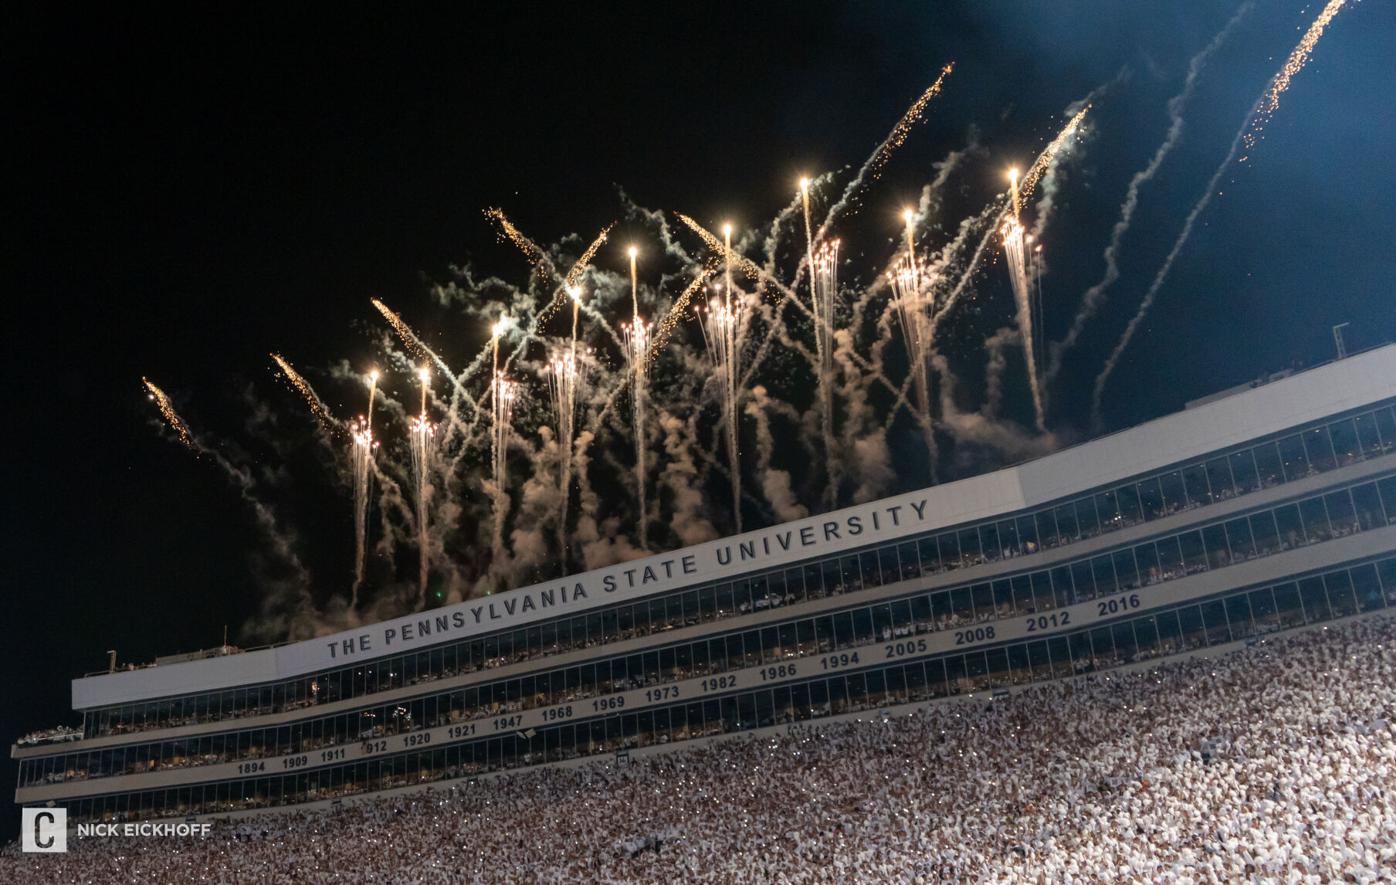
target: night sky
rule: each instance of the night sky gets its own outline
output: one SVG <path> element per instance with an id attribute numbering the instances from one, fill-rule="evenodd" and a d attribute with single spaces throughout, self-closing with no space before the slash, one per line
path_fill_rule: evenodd
<path id="1" fill-rule="evenodd" d="M 1236 3 L 649 4 L 556 14 L 525 8 L 460 7 L 454 19 L 386 10 L 275 8 L 224 20 L 112 11 L 80 17 L 50 4 L 11 14 L 3 39 L 8 130 L 6 267 L 9 322 L 4 654 L 9 674 L 0 739 L 66 721 L 69 678 L 104 666 L 108 647 L 129 661 L 219 644 L 225 623 L 236 633 L 260 599 L 249 557 L 260 540 L 227 481 L 153 429 L 140 376 L 158 379 L 194 421 L 237 428 L 239 395 L 249 384 L 289 415 L 299 404 L 272 379 L 266 352 L 279 349 L 309 367 L 364 355 L 376 296 L 430 327 L 429 285 L 463 262 L 522 283 L 528 268 L 481 214 L 497 204 L 539 241 L 594 231 L 621 215 L 618 186 L 644 206 L 758 224 L 787 204 L 799 174 L 859 164 L 947 61 L 958 68 L 851 225 L 887 225 L 973 126 L 990 155 L 1021 163 L 1053 135 L 1068 104 L 1109 83 L 1091 116 L 1092 134 L 1061 196 L 1044 286 L 1048 340 L 1065 332 L 1082 291 L 1101 276 L 1102 253 L 1129 180 L 1164 138 L 1167 99 L 1180 89 L 1188 61 L 1236 12 Z M 1396 339 L 1393 167 L 1396 163 L 1396 5 L 1368 0 L 1340 14 L 1245 163 L 1229 172 L 1111 383 L 1104 410 L 1108 427 L 1122 427 L 1181 408 L 1184 401 L 1289 365 L 1331 358 L 1330 326 L 1345 321 L 1350 350 Z M 1086 427 L 1090 385 L 1251 104 L 1321 5 L 1260 0 L 1205 71 L 1187 115 L 1185 138 L 1144 193 L 1122 254 L 1122 276 L 1053 390 L 1055 428 L 1079 435 Z M 348 505 L 320 484 L 306 509 L 339 529 Z M 8 800 L 15 772 L 7 760 L 0 786 Z M 597 262 L 622 268 L 618 245 Z"/>

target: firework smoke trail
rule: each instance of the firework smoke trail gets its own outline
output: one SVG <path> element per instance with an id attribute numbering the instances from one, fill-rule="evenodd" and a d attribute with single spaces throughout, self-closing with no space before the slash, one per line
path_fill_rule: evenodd
<path id="1" fill-rule="evenodd" d="M 421 389 L 421 413 L 411 421 L 409 427 L 409 447 L 413 476 L 416 486 L 416 525 L 419 550 L 419 608 L 425 605 L 430 565 L 430 545 L 428 528 L 430 485 L 430 475 L 435 449 L 435 426 L 430 422 L 427 410 L 427 400 L 430 381 L 430 370 L 424 366 L 417 371 Z"/>
<path id="2" fill-rule="evenodd" d="M 188 427 L 174 409 L 168 395 L 160 388 L 147 378 L 142 377 L 142 383 L 147 390 L 149 398 L 156 404 L 163 418 L 182 444 L 187 447 L 198 452 L 198 448 L 195 443 Z"/>
<path id="3" fill-rule="evenodd" d="M 379 373 L 375 370 L 368 374 L 369 385 L 368 408 L 364 419 L 350 423 L 350 458 L 354 500 L 355 555 L 354 564 L 354 579 L 351 591 L 350 610 L 356 609 L 358 604 L 358 594 L 364 580 L 365 572 L 368 510 L 371 497 L 371 482 L 374 453 L 378 446 L 373 434 L 372 425 L 374 401 Z"/>
<path id="4" fill-rule="evenodd" d="M 639 548 L 648 550 L 646 474 L 647 470 L 647 441 L 645 424 L 649 355 L 649 328 L 639 315 L 638 303 L 637 249 L 632 246 L 628 248 L 633 313 L 631 323 L 622 326 L 632 381 L 632 407 L 636 462 L 635 469 L 639 513 L 638 520 Z"/>
<path id="5" fill-rule="evenodd" d="M 583 389 L 585 382 L 583 367 L 579 364 L 575 346 L 569 350 L 557 349 L 548 366 L 548 379 L 557 428 L 559 455 L 559 489 L 561 497 L 558 519 L 559 546 L 565 561 L 568 547 L 567 536 L 570 490 L 572 479 L 573 450 L 577 404 L 584 395 Z"/>
<path id="6" fill-rule="evenodd" d="M 490 384 L 491 410 L 491 454 L 493 489 L 493 553 L 496 558 L 503 554 L 503 528 L 508 515 L 507 464 L 508 450 L 512 428 L 512 414 L 517 391 L 516 384 L 508 379 L 500 369 L 499 348 L 500 342 L 514 322 L 507 316 L 502 316 L 492 325 L 490 344 L 493 366 Z"/>
<path id="7" fill-rule="evenodd" d="M 502 373 L 497 373 L 492 383 L 492 452 L 493 480 L 497 502 L 494 519 L 497 543 L 502 543 L 502 529 L 508 514 L 509 495 L 508 490 L 507 459 L 512 430 L 513 411 L 519 387 Z"/>
<path id="8" fill-rule="evenodd" d="M 308 590 L 310 575 L 295 550 L 294 535 L 283 530 L 271 508 L 255 494 L 255 479 L 247 468 L 236 465 L 193 433 L 174 409 L 170 400 L 163 390 L 144 376 L 142 382 L 151 400 L 156 403 L 163 419 L 174 432 L 182 445 L 218 466 L 251 510 L 256 524 L 287 574 L 269 577 L 268 584 L 278 584 L 272 596 L 264 601 L 262 616 L 246 629 L 259 638 L 308 638 L 316 632 L 317 617 Z"/>
<path id="9" fill-rule="evenodd" d="M 1309 58 L 1316 44 L 1328 25 L 1345 4 L 1347 0 L 1331 0 L 1311 25 L 1256 103 L 1252 107 L 1230 145 L 1228 152 L 1208 182 L 1201 197 L 1187 216 L 1178 237 L 1146 292 L 1137 311 L 1109 356 L 1093 385 L 1091 413 L 1093 426 L 1099 430 L 1103 425 L 1102 400 L 1105 386 L 1136 331 L 1143 321 L 1176 260 L 1189 238 L 1197 219 L 1209 205 L 1223 176 L 1243 147 L 1255 144 L 1263 127 L 1278 106 L 1280 96 Z"/>
<path id="10" fill-rule="evenodd" d="M 833 356 L 834 302 L 837 292 L 837 276 L 838 240 L 817 247 L 812 228 L 809 194 L 810 180 L 803 177 L 799 183 L 806 237 L 806 265 L 808 272 L 812 317 L 816 341 L 818 404 L 825 459 L 829 475 L 825 494 L 826 504 L 831 507 L 835 502 L 839 484 L 833 429 L 833 389 L 834 361 Z"/>
<path id="11" fill-rule="evenodd" d="M 718 382 L 722 421 L 725 426 L 732 499 L 732 511 L 735 530 L 741 532 L 741 480 L 738 421 L 741 338 L 745 319 L 744 295 L 733 291 L 732 263 L 729 256 L 725 261 L 724 284 L 721 296 L 711 299 L 706 310 L 698 310 L 704 342 Z M 731 225 L 724 225 L 725 255 L 730 256 Z"/>
<path id="12" fill-rule="evenodd" d="M 914 404 L 930 458 L 934 461 L 937 451 L 931 413 L 928 350 L 930 346 L 930 313 L 934 308 L 934 277 L 922 272 L 916 260 L 914 248 L 916 212 L 908 208 L 904 213 L 906 228 L 906 255 L 895 262 L 887 277 L 893 303 L 896 309 L 908 360 L 908 370 L 912 385 Z"/>
<path id="13" fill-rule="evenodd" d="M 1103 255 L 1105 270 L 1100 280 L 1085 291 L 1077 314 L 1063 339 L 1051 345 L 1045 381 L 1049 386 L 1060 371 L 1065 353 L 1077 342 L 1085 327 L 1104 303 L 1107 291 L 1120 277 L 1118 261 L 1123 238 L 1130 227 L 1139 202 L 1141 188 L 1154 178 L 1165 160 L 1180 141 L 1184 130 L 1183 113 L 1193 94 L 1203 69 L 1253 7 L 1252 2 L 1245 2 L 1212 41 L 1191 59 L 1182 90 L 1167 102 L 1170 123 L 1165 137 L 1146 166 L 1131 177 L 1120 212 Z"/>
<path id="14" fill-rule="evenodd" d="M 308 405 L 312 413 L 322 425 L 332 430 L 338 429 L 340 423 L 328 413 L 328 409 L 318 395 L 304 378 L 295 371 L 288 361 L 278 354 L 272 352 L 271 357 L 281 370 L 292 387 L 301 395 Z"/>
<path id="15" fill-rule="evenodd" d="M 1008 345 L 1018 343 L 1020 334 L 1017 328 L 1005 326 L 984 340 L 984 348 L 986 355 L 985 386 L 985 399 L 982 411 L 987 418 L 997 417 L 1002 398 L 1002 377 L 1007 365 L 1004 349 Z"/>
<path id="16" fill-rule="evenodd" d="M 547 377 L 554 410 L 559 450 L 559 489 L 561 500 L 558 512 L 558 542 L 565 570 L 568 554 L 567 534 L 576 418 L 578 401 L 584 398 L 585 380 L 584 369 L 580 362 L 577 343 L 581 292 L 576 286 L 568 286 L 568 294 L 572 303 L 572 318 L 570 344 L 566 349 L 556 348 L 547 367 Z"/>
<path id="17" fill-rule="evenodd" d="M 1045 419 L 1042 393 L 1039 381 L 1034 343 L 1032 293 L 1034 282 L 1028 251 L 1031 246 L 1031 239 L 1015 212 L 1015 217 L 1006 222 L 1001 230 L 1004 246 L 1007 266 L 1016 307 L 1016 318 L 1024 351 L 1037 428 L 1045 433 Z M 1013 177 L 1016 184 L 1016 169 Z"/>

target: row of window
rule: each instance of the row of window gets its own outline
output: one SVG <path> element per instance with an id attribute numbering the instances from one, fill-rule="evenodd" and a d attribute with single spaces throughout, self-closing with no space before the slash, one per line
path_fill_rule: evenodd
<path id="1" fill-rule="evenodd" d="M 1378 609 L 1383 602 L 1372 563 L 1233 594 L 1199 604 L 1187 604 L 1129 620 L 1034 641 L 880 668 L 537 730 L 527 736 L 514 734 L 294 774 L 84 798 L 65 803 L 74 819 L 112 821 L 220 813 L 330 799 L 570 759 L 802 721 L 1078 675 Z M 1392 574 L 1396 560 L 1388 560 L 1382 568 Z"/>
<path id="2" fill-rule="evenodd" d="M 668 594 L 550 622 L 284 682 L 89 711 L 84 732 L 90 737 L 287 711 L 670 630 L 790 604 L 1033 553 L 1326 471 L 1396 450 L 1396 415 L 1389 405 L 1229 452 L 1029 513 L 914 538 L 852 554 Z"/>
<path id="3" fill-rule="evenodd" d="M 284 725 L 58 755 L 24 763 L 20 783 L 50 783 L 280 756 L 464 721 L 483 718 L 824 653 L 1067 606 L 1396 522 L 1396 479 L 1393 475 L 1048 568 L 993 580 L 916 594 L 850 609 L 515 678 Z M 1396 574 L 1386 576 L 1386 588 L 1396 597 Z"/>

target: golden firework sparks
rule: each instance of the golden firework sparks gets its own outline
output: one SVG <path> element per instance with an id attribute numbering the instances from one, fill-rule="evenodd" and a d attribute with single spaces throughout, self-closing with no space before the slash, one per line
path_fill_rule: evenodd
<path id="1" fill-rule="evenodd" d="M 332 430 L 337 429 L 338 423 L 329 413 L 325 405 L 306 380 L 280 355 L 272 352 L 271 357 L 281 370 L 290 384 L 302 397 L 306 402 L 312 413 L 323 425 Z"/>
<path id="2" fill-rule="evenodd" d="M 382 314 L 401 340 L 414 354 L 417 358 L 425 361 L 433 358 L 431 352 L 424 344 L 414 330 L 403 321 L 401 317 L 379 300 L 375 298 L 371 300 L 372 305 Z"/>
<path id="3" fill-rule="evenodd" d="M 1243 139 L 1247 150 L 1252 149 L 1259 138 L 1264 127 L 1279 106 L 1281 97 L 1291 84 L 1294 77 L 1304 68 L 1327 27 L 1346 4 L 1347 0 L 1330 0 L 1307 30 L 1302 38 L 1287 58 L 1285 63 L 1275 76 L 1253 112 L 1249 128 Z"/>
<path id="4" fill-rule="evenodd" d="M 142 381 L 148 392 L 150 399 L 155 402 L 164 419 L 180 440 L 182 444 L 192 449 L 197 449 L 188 427 L 174 409 L 168 396 L 163 390 L 148 379 L 143 376 Z"/>
<path id="5" fill-rule="evenodd" d="M 884 141 L 876 150 L 866 166 L 866 173 L 869 178 L 876 179 L 894 151 L 903 145 L 930 102 L 941 92 L 945 79 L 953 72 L 954 62 L 946 64 L 937 78 L 906 111 Z"/>

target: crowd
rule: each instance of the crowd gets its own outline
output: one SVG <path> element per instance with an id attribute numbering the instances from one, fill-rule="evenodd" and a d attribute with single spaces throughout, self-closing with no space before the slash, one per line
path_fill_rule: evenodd
<path id="1" fill-rule="evenodd" d="M 776 737 L 737 738 L 635 761 L 527 771 L 424 793 L 382 798 L 334 811 L 271 814 L 218 823 L 209 837 L 173 840 L 71 839 L 67 855 L 21 855 L 13 846 L 0 855 L 1 881 L 217 881 L 642 882 L 1177 881 L 1371 882 L 1396 875 L 1396 621 L 1379 617 L 1267 640 L 1225 657 L 1174 662 L 1131 673 L 1105 673 L 1037 686 L 992 702 L 941 704 L 908 717 L 807 726 Z"/>

